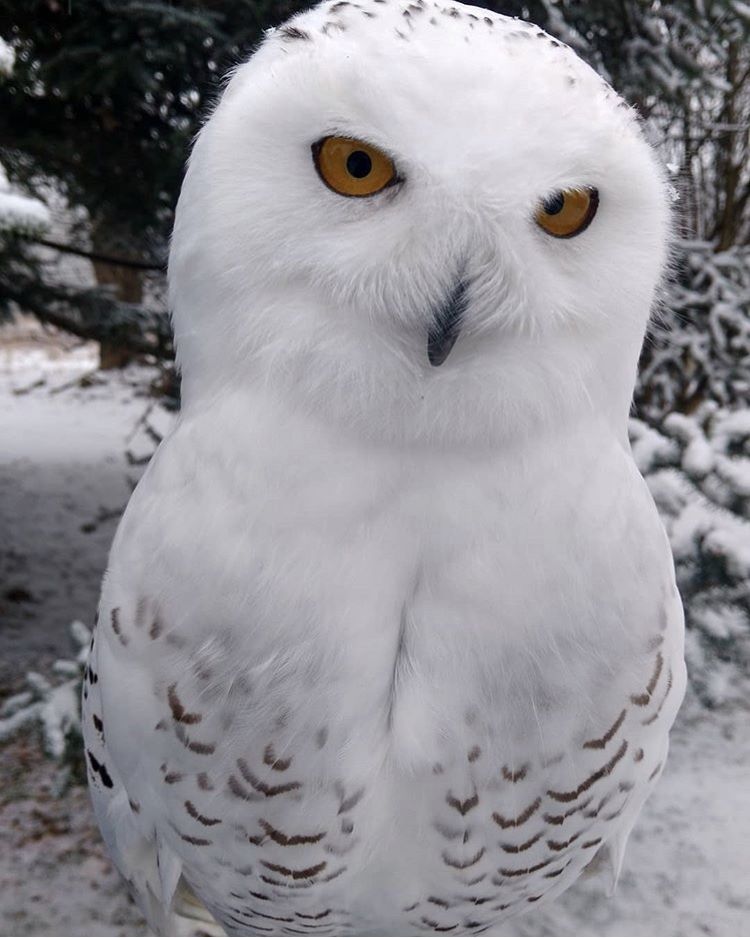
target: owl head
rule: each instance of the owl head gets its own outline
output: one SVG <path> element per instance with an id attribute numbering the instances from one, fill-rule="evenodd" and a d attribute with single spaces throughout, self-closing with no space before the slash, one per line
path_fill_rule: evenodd
<path id="1" fill-rule="evenodd" d="M 624 440 L 639 351 L 665 257 L 669 220 L 664 178 L 632 111 L 571 49 L 529 23 L 443 0 L 328 0 L 268 33 L 258 50 L 234 74 L 194 146 L 179 202 L 169 264 L 170 295 L 186 412 L 231 395 L 245 408 L 266 400 L 354 435 L 431 445 L 484 445 L 580 419 L 604 420 Z"/>

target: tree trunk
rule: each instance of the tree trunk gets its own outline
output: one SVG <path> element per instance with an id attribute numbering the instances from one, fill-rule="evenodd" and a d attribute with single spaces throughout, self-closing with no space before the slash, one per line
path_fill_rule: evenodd
<path id="1" fill-rule="evenodd" d="M 746 154 L 744 142 L 744 134 L 736 135 L 742 121 L 739 104 L 739 100 L 743 90 L 739 75 L 739 61 L 740 49 L 739 40 L 734 40 L 729 43 L 727 54 L 726 79 L 731 88 L 725 94 L 725 103 L 720 116 L 725 135 L 722 144 L 723 151 L 719 166 L 723 176 L 718 182 L 723 195 L 715 232 L 718 238 L 717 251 L 724 251 L 737 242 L 741 220 L 738 210 L 738 190 L 740 184 L 743 158 Z"/>
<path id="2" fill-rule="evenodd" d="M 143 296 L 143 273 L 139 270 L 95 259 L 93 263 L 97 284 L 113 288 L 117 299 L 132 304 L 141 304 Z M 133 351 L 123 347 L 115 341 L 100 340 L 100 368 L 105 369 L 123 368 L 134 358 Z M 94 250 L 103 253 L 112 252 L 112 245 L 95 229 L 93 233 Z"/>

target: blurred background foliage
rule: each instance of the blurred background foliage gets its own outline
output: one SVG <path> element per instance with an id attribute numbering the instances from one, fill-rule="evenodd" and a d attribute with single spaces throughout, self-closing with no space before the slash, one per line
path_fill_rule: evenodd
<path id="1" fill-rule="evenodd" d="M 574 48 L 637 109 L 669 172 L 675 194 L 678 225 L 670 281 L 664 286 L 654 327 L 644 346 L 631 430 L 636 458 L 652 489 L 670 534 L 691 632 L 689 655 L 710 700 L 727 696 L 722 668 L 704 669 L 705 658 L 741 661 L 750 675 L 750 181 L 750 0 L 512 0 L 478 5 L 535 22 Z M 0 319 L 22 310 L 46 323 L 100 343 L 102 367 L 116 367 L 141 357 L 163 362 L 167 392 L 178 396 L 164 286 L 168 241 L 183 168 L 193 138 L 221 90 L 226 72 L 249 55 L 266 30 L 307 5 L 290 0 L 207 0 L 179 3 L 145 0 L 0 0 Z"/>

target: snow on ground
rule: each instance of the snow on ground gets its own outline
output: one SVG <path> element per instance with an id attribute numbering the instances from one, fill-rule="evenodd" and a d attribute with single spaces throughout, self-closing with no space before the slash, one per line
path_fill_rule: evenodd
<path id="1" fill-rule="evenodd" d="M 0 624 L 0 694 L 17 687 L 25 669 L 33 665 L 37 671 L 69 651 L 67 625 L 75 618 L 92 623 L 101 579 L 116 523 L 142 469 L 126 461 L 127 439 L 149 404 L 147 374 L 141 367 L 104 376 L 96 375 L 96 346 L 49 341 L 42 333 L 18 334 L 0 331 Z"/>
<path id="2" fill-rule="evenodd" d="M 140 460 L 152 445 L 142 430 L 133 436 L 138 421 L 152 405 L 147 389 L 149 374 L 141 368 L 103 376 L 94 374 L 94 348 L 4 338 L 0 331 L 0 698 L 19 688 L 26 668 L 44 671 L 54 658 L 70 653 L 68 625 L 73 617 L 91 621 L 109 543 L 119 514 L 140 471 L 124 457 L 127 449 Z M 747 709 L 704 710 L 692 696 L 680 715 L 667 768 L 632 837 L 617 893 L 608 900 L 602 879 L 592 874 L 556 902 L 512 921 L 502 933 L 521 935 L 750 935 L 750 722 Z M 59 798 L 55 793 L 56 768 L 42 756 L 38 737 L 33 731 L 0 748 L 0 933 L 8 935 L 143 935 L 146 928 L 108 861 L 94 824 L 84 789 L 74 786 Z"/>
<path id="3" fill-rule="evenodd" d="M 30 935 L 86 936 L 91 935 L 143 935 L 148 933 L 135 907 L 123 887 L 118 874 L 108 859 L 93 818 L 86 789 L 74 786 L 61 798 L 55 797 L 55 769 L 51 761 L 41 759 L 38 745 L 33 735 L 3 748 L 0 763 L 0 839 L 4 847 L 0 851 L 0 934 L 13 936 Z"/>

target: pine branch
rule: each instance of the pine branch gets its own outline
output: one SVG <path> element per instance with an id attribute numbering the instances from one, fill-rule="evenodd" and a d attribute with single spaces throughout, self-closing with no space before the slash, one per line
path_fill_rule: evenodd
<path id="1" fill-rule="evenodd" d="M 119 257 L 88 251 L 42 238 L 31 238 L 27 240 L 61 252 L 85 258 L 90 260 L 127 268 L 148 271 L 155 271 L 164 272 L 166 264 L 158 264 L 154 261 L 144 261 Z"/>

